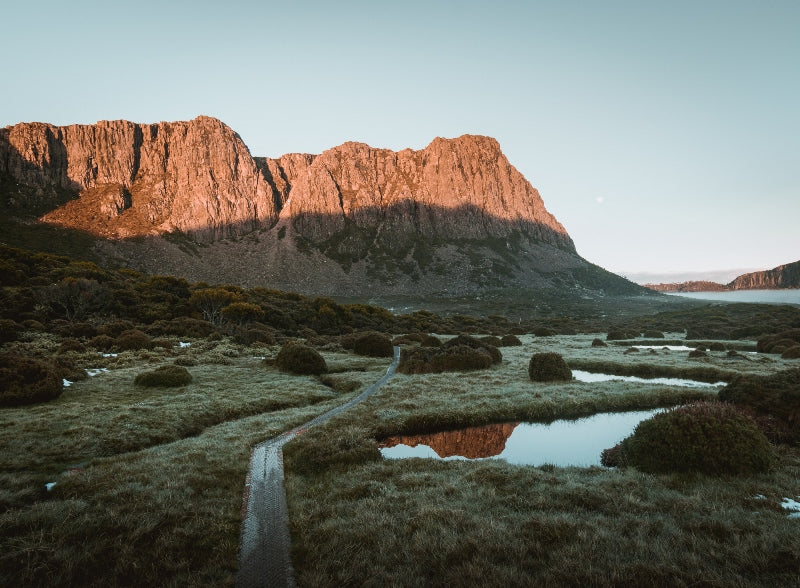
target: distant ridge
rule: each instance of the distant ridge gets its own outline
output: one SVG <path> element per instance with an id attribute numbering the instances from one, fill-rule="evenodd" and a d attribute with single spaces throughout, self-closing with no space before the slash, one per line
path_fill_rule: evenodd
<path id="1" fill-rule="evenodd" d="M 788 289 L 800 288 L 800 260 L 768 270 L 747 273 L 739 276 L 727 284 L 723 284 L 707 281 L 692 281 L 677 283 L 645 284 L 645 287 L 661 292 L 713 292 L 743 290 Z"/>

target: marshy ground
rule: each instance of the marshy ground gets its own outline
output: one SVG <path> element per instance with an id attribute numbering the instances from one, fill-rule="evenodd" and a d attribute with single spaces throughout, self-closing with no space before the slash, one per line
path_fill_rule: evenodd
<path id="1" fill-rule="evenodd" d="M 707 358 L 689 359 L 687 351 L 626 352 L 631 345 L 590 346 L 596 335 L 520 336 L 523 346 L 502 348 L 503 362 L 485 370 L 454 374 L 396 375 L 377 395 L 285 446 L 287 494 L 291 520 L 293 560 L 299 585 L 628 585 L 643 584 L 729 586 L 792 585 L 800 573 L 800 534 L 781 502 L 800 496 L 800 452 L 797 447 L 777 446 L 777 464 L 768 474 L 723 478 L 685 474 L 651 475 L 628 469 L 511 466 L 499 461 L 382 460 L 376 442 L 384 436 L 520 420 L 545 421 L 604 412 L 665 406 L 715 395 L 715 388 L 694 389 L 630 382 L 532 383 L 526 371 L 532 353 L 556 350 L 574 367 L 591 364 L 617 371 L 651 365 L 678 375 L 703 367 L 724 380 L 737 373 L 769 374 L 798 364 L 774 354 L 748 354 L 755 342 L 729 341 L 744 358 L 710 350 Z M 391 360 L 360 357 L 331 345 L 320 348 L 332 374 L 323 377 L 286 375 L 261 360 L 276 356 L 279 346 L 248 347 L 224 340 L 186 339 L 192 345 L 102 356 L 95 352 L 73 353 L 77 367 L 108 369 L 71 385 L 54 402 L 0 410 L 0 572 L 4 585 L 223 585 L 232 583 L 236 571 L 244 482 L 251 447 L 345 402 L 382 375 Z M 191 384 L 177 388 L 144 388 L 133 384 L 136 374 L 178 360 L 193 374 Z M 60 342 L 43 333 L 23 344 L 55 352 Z"/>

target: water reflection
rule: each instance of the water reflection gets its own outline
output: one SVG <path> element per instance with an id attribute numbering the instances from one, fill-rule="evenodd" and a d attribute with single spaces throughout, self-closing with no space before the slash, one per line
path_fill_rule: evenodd
<path id="1" fill-rule="evenodd" d="M 576 420 L 559 420 L 549 424 L 535 423 L 509 423 L 422 435 L 391 437 L 379 443 L 383 457 L 391 459 L 422 457 L 445 459 L 472 459 L 495 458 L 503 459 L 512 464 L 525 465 L 553 464 L 559 466 L 584 466 L 599 465 L 602 450 L 613 446 L 631 433 L 638 423 L 663 409 L 617 413 L 603 413 Z"/>
<path id="2" fill-rule="evenodd" d="M 633 376 L 614 375 L 577 370 L 572 370 L 572 375 L 576 380 L 589 383 L 607 381 L 622 381 L 665 385 L 701 388 L 699 387 L 722 386 L 726 385 L 726 382 L 709 383 L 686 379 L 658 377 L 654 378 L 644 378 Z"/>

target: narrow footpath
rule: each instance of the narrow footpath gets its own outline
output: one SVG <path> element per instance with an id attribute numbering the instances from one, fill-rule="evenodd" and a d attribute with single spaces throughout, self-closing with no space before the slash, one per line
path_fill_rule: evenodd
<path id="1" fill-rule="evenodd" d="M 395 345 L 393 361 L 383 377 L 350 401 L 323 414 L 302 425 L 253 447 L 244 493 L 246 508 L 242 523 L 238 573 L 236 579 L 236 586 L 240 588 L 263 587 L 295 587 L 293 570 L 290 555 L 290 540 L 288 512 L 284 484 L 283 456 L 282 449 L 285 444 L 312 427 L 323 423 L 371 396 L 394 375 L 400 357 L 400 347 Z"/>

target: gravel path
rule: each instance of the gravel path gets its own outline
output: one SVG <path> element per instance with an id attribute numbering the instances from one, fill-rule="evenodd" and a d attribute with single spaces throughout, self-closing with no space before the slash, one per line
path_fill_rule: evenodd
<path id="1" fill-rule="evenodd" d="M 290 540 L 288 512 L 285 493 L 282 448 L 284 444 L 302 434 L 311 427 L 325 422 L 334 416 L 343 412 L 372 395 L 393 376 L 399 359 L 400 348 L 395 345 L 393 361 L 383 377 L 350 401 L 325 413 L 302 425 L 253 447 L 244 493 L 244 505 L 238 570 L 235 585 L 241 588 L 295 586 L 293 570 L 290 555 Z"/>

